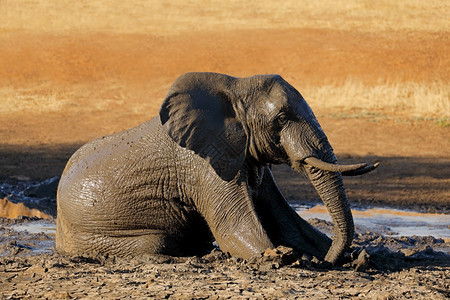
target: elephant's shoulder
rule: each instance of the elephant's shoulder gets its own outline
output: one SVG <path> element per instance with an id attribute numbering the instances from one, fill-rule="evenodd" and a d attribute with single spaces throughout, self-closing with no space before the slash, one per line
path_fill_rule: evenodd
<path id="1" fill-rule="evenodd" d="M 144 144 L 147 149 L 167 149 L 173 147 L 174 141 L 171 139 L 166 130 L 161 123 L 159 115 L 150 120 L 136 127 L 136 134 L 140 141 Z"/>

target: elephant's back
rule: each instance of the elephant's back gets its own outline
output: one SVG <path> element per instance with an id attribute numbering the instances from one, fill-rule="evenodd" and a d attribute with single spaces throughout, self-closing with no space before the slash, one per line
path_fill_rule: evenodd
<path id="1" fill-rule="evenodd" d="M 88 169 L 100 164 L 104 166 L 111 160 L 117 161 L 121 157 L 123 153 L 132 152 L 132 148 L 137 146 L 140 140 L 151 138 L 155 131 L 163 131 L 158 116 L 149 121 L 138 126 L 127 130 L 109 135 L 103 136 L 87 143 L 80 147 L 70 158 L 63 172 L 63 177 L 68 173 L 79 171 L 80 169 Z"/>
<path id="2" fill-rule="evenodd" d="M 159 201 L 178 189 L 168 187 L 162 190 L 156 186 L 161 179 L 176 182 L 175 178 L 171 180 L 166 170 L 170 170 L 171 152 L 171 140 L 164 132 L 158 117 L 156 117 L 149 121 L 129 130 L 100 138 L 88 143 L 75 152 L 69 161 L 60 180 L 57 197 L 58 215 L 80 226 L 107 227 L 116 228 L 110 220 L 114 219 L 118 224 L 127 224 L 137 217 L 137 214 L 147 214 L 147 219 L 151 217 L 152 211 Z"/>

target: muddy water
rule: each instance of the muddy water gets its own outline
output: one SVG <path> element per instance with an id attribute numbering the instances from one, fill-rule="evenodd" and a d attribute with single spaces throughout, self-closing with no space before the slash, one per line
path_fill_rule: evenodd
<path id="1" fill-rule="evenodd" d="M 450 241 L 450 215 L 438 214 L 428 214 L 394 209 L 380 208 L 371 208 L 369 209 L 357 209 L 352 210 L 353 215 L 357 232 L 362 233 L 370 232 L 380 234 L 386 236 L 432 236 L 436 238 L 441 238 L 446 241 Z M 16 232 L 15 237 L 15 241 L 24 245 L 29 245 L 28 249 L 33 255 L 53 252 L 55 245 L 54 237 L 56 231 L 55 222 L 50 220 L 40 220 L 28 222 L 13 224 L 6 227 L 10 230 Z M 315 218 L 331 221 L 330 217 L 326 209 L 323 205 L 308 206 L 302 205 L 292 205 L 300 215 L 307 220 Z M 29 241 L 30 234 L 40 234 L 46 238 Z"/>
<path id="2" fill-rule="evenodd" d="M 386 236 L 431 236 L 450 241 L 450 215 L 440 214 L 423 213 L 412 211 L 378 207 L 364 208 L 359 207 L 352 210 L 357 233 L 372 232 Z M 2 199 L 9 205 L 3 205 L 3 210 L 20 204 L 37 209 L 56 216 L 56 189 L 58 178 L 52 178 L 42 182 L 29 182 L 22 181 L 0 183 L 0 196 L 8 199 Z M 54 248 L 55 224 L 54 220 L 35 220 L 27 222 L 19 222 L 6 225 L 4 229 L 9 231 L 15 238 L 17 243 L 21 243 L 35 254 L 52 252 Z M 293 203 L 292 207 L 306 220 L 319 219 L 331 221 L 330 216 L 324 206 L 316 203 L 303 204 Z M 30 241 L 29 237 L 35 233 L 43 236 L 36 241 Z M 8 217 L 8 213 L 4 211 L 2 217 Z"/>
<path id="3" fill-rule="evenodd" d="M 0 209 L 1 217 L 10 217 L 14 215 L 13 210 L 21 212 L 22 215 L 28 216 L 32 216 L 32 212 L 28 211 L 34 209 L 46 214 L 46 215 L 56 217 L 56 193 L 59 177 L 54 177 L 43 181 L 19 180 L 11 178 L 0 183 L 0 199 L 7 199 L 8 202 L 3 203 L 2 208 L 9 209 L 9 213 Z M 45 217 L 41 215 L 34 214 L 38 217 Z M 25 208 L 20 207 L 25 205 Z"/>
<path id="4" fill-rule="evenodd" d="M 37 221 L 35 222 L 23 223 L 11 225 L 11 227 L 10 228 L 16 231 L 23 232 L 27 232 L 31 234 L 35 234 L 42 233 L 47 234 L 45 235 L 55 236 L 56 232 L 56 226 L 54 222 L 50 221 Z"/>
<path id="5" fill-rule="evenodd" d="M 365 209 L 352 209 L 352 212 L 356 228 L 364 232 L 368 231 L 391 236 L 432 236 L 436 238 L 441 238 L 445 240 L 450 240 L 450 215 L 442 214 L 421 213 L 412 211 L 387 208 L 367 208 Z M 294 209 L 298 212 L 300 216 L 307 220 L 315 218 L 331 221 L 331 218 L 327 211 L 325 206 L 321 205 L 293 205 Z"/>
<path id="6" fill-rule="evenodd" d="M 48 254 L 53 253 L 55 249 L 55 241 L 56 225 L 54 220 L 34 219 L 33 218 L 27 219 L 22 219 L 11 220 L 12 223 L 5 222 L 0 228 L 0 233 L 3 237 L 0 243 L 0 256 L 15 255 L 27 256 L 31 255 Z"/>
<path id="7" fill-rule="evenodd" d="M 436 238 L 441 238 L 446 240 L 450 240 L 450 215 L 421 213 L 396 209 L 382 208 L 371 208 L 363 210 L 352 209 L 355 226 L 362 231 L 368 231 L 393 236 L 433 236 Z M 12 229 L 19 231 L 26 231 L 33 234 L 42 232 L 48 235 L 54 236 L 56 231 L 54 221 L 44 221 L 24 223 L 12 225 Z M 324 205 L 317 205 L 310 207 L 295 205 L 294 207 L 301 217 L 307 220 L 314 218 L 332 221 Z"/>

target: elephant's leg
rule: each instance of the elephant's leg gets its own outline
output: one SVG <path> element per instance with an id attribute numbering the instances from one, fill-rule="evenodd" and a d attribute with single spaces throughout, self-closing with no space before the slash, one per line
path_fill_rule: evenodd
<path id="1" fill-rule="evenodd" d="M 97 255 L 106 253 L 119 256 L 138 255 L 156 253 L 163 253 L 168 240 L 167 235 L 163 232 L 155 230 L 132 230 L 112 232 L 102 231 L 93 232 L 79 231 L 75 232 L 65 227 L 63 236 L 59 235 L 56 240 L 57 248 L 62 251 L 69 254 Z M 57 233 L 61 233 L 61 228 Z"/>
<path id="2" fill-rule="evenodd" d="M 159 253 L 164 253 L 162 251 L 167 239 L 165 234 L 161 232 L 141 231 L 142 232 L 131 231 L 129 232 L 121 232 L 117 235 L 111 234 L 106 235 L 102 234 L 93 234 L 90 236 L 91 250 L 94 253 L 108 253 L 112 255 L 124 256 L 133 255 L 133 256 L 146 254 Z"/>
<path id="3" fill-rule="evenodd" d="M 204 219 L 198 212 L 189 210 L 177 205 L 178 201 L 163 200 L 166 206 L 155 210 L 157 214 L 149 215 L 149 219 L 144 220 L 146 214 L 141 212 L 134 212 L 134 217 L 141 222 L 139 228 L 130 223 L 122 222 L 119 217 L 112 217 L 96 226 L 80 226 L 80 223 L 73 223 L 73 218 L 67 219 L 67 214 L 59 214 L 57 220 L 56 245 L 58 249 L 71 254 L 81 254 L 92 255 L 108 253 L 112 255 L 123 256 L 149 254 L 163 254 L 176 256 L 195 255 L 204 255 L 213 248 L 212 242 L 213 238 L 209 229 Z M 112 228 L 110 220 L 114 220 L 118 225 Z M 156 220 L 158 214 L 163 216 L 162 220 Z M 125 215 L 131 215 L 133 211 L 128 211 Z M 145 223 L 150 224 L 146 227 L 142 227 Z M 157 225 L 150 225 L 153 221 Z"/>
<path id="4" fill-rule="evenodd" d="M 203 255 L 212 249 L 212 244 L 202 240 L 194 239 L 186 242 L 186 239 L 155 230 L 130 230 L 118 232 L 117 234 L 108 233 L 106 234 L 99 233 L 79 234 L 77 241 L 77 248 L 71 247 L 62 248 L 65 252 L 75 254 L 82 254 L 94 255 L 107 253 L 111 255 L 124 256 L 134 256 L 148 254 L 161 254 L 177 256 L 196 255 Z M 194 240 L 198 241 L 196 248 L 191 245 Z"/>
<path id="5" fill-rule="evenodd" d="M 215 239 L 222 251 L 227 252 L 234 256 L 245 258 L 249 258 L 261 254 L 266 248 L 273 248 L 273 245 L 264 229 L 260 220 L 257 215 L 253 202 L 249 194 L 249 190 L 245 181 L 238 183 L 234 182 L 216 181 L 207 183 L 207 186 L 214 188 L 209 189 L 202 195 L 203 201 L 206 199 L 206 205 L 198 205 Z"/>
<path id="6" fill-rule="evenodd" d="M 271 172 L 269 168 L 265 168 L 260 192 L 255 202 L 256 209 L 265 229 L 269 235 L 272 242 L 276 245 L 283 245 L 291 247 L 300 252 L 315 256 L 322 260 L 331 246 L 331 239 L 311 225 L 298 215 L 290 206 L 280 191 L 274 180 Z"/>

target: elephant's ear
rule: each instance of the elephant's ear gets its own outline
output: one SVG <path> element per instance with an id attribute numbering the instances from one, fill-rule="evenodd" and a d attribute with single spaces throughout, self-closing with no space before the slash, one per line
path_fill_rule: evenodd
<path id="1" fill-rule="evenodd" d="M 172 86 L 160 110 L 160 116 L 161 122 L 171 138 L 182 147 L 193 151 L 201 157 L 209 161 L 211 165 L 219 176 L 226 181 L 232 180 L 243 166 L 246 154 L 247 140 L 243 126 L 237 118 L 230 98 L 231 94 L 227 90 L 210 87 L 211 83 L 199 81 L 186 83 L 177 81 Z"/>

